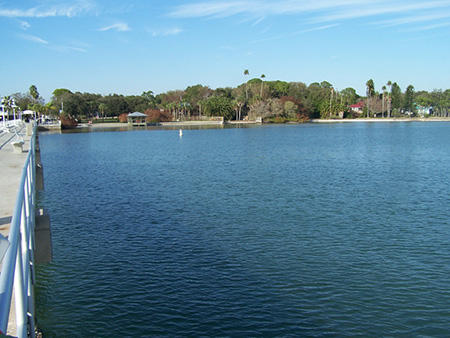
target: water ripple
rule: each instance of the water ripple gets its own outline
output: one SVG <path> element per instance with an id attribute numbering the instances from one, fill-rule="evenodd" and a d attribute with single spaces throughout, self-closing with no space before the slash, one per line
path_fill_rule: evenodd
<path id="1" fill-rule="evenodd" d="M 43 134 L 40 141 L 45 169 L 46 191 L 38 197 L 51 212 L 54 252 L 54 262 L 39 267 L 37 293 L 38 321 L 46 337 L 110 337 L 113 331 L 131 337 L 326 337 L 342 336 L 397 337 L 416 336 L 449 337 L 450 266 L 448 262 L 449 214 L 446 187 L 450 186 L 448 124 L 367 125 L 299 126 L 266 126 L 245 129 L 191 130 L 181 142 L 175 131 L 145 131 L 125 133 Z M 127 151 L 134 143 L 147 145 L 138 155 Z"/>

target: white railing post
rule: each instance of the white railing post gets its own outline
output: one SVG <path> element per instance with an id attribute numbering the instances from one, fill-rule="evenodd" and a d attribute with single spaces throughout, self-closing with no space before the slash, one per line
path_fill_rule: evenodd
<path id="1" fill-rule="evenodd" d="M 29 327 L 29 337 L 34 338 L 35 337 L 34 322 L 35 315 L 33 286 L 35 278 L 34 275 L 34 229 L 34 218 L 31 218 L 31 214 L 35 214 L 32 212 L 35 208 L 33 201 L 34 190 L 31 190 L 30 176 L 27 176 L 26 185 L 25 187 L 26 191 L 25 196 L 28 196 L 24 200 L 24 207 L 23 220 L 24 228 L 23 232 L 24 236 L 22 242 L 24 246 L 22 246 L 24 270 L 25 290 L 27 297 L 27 315 Z M 28 168 L 28 173 L 30 172 L 30 168 Z"/>
<path id="2" fill-rule="evenodd" d="M 21 257 L 21 241 L 19 241 L 17 253 L 16 264 L 14 275 L 14 288 L 16 311 L 16 319 L 17 337 L 27 337 L 28 335 L 27 331 L 26 302 L 24 287 L 23 269 Z"/>

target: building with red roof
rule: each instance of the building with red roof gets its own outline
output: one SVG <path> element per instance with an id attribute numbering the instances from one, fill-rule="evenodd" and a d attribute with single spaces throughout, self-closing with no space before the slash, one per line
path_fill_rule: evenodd
<path id="1" fill-rule="evenodd" d="M 365 103 L 362 101 L 359 102 L 355 104 L 351 105 L 350 106 L 350 107 L 353 112 L 362 113 L 363 111 L 364 106 L 365 108 Z"/>

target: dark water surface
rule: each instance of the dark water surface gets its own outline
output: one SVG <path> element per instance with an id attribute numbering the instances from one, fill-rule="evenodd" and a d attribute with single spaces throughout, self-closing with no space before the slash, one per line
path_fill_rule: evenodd
<path id="1" fill-rule="evenodd" d="M 414 337 L 450 337 L 450 123 L 363 123 L 320 125 L 314 124 L 195 130 L 186 130 L 181 140 L 176 130 L 145 130 L 126 132 L 101 132 L 39 135 L 45 178 L 45 192 L 39 195 L 43 207 L 49 209 L 52 222 L 54 262 L 39 267 L 37 296 L 38 320 L 45 337 Z"/>

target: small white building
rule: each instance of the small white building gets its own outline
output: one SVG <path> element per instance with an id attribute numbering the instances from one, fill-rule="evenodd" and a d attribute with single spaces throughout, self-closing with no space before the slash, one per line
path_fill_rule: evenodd
<path id="1" fill-rule="evenodd" d="M 31 120 L 35 120 L 36 118 L 36 113 L 34 111 L 30 110 L 24 110 L 22 113 L 23 120 L 24 119 Z"/>
<path id="2" fill-rule="evenodd" d="M 147 115 L 139 112 L 135 112 L 127 115 L 127 120 L 129 125 L 136 126 L 146 126 L 147 124 Z"/>
<path id="3" fill-rule="evenodd" d="M 423 117 L 427 115 L 427 116 L 432 114 L 433 112 L 433 107 L 429 106 L 416 106 L 417 112 L 419 116 Z"/>

